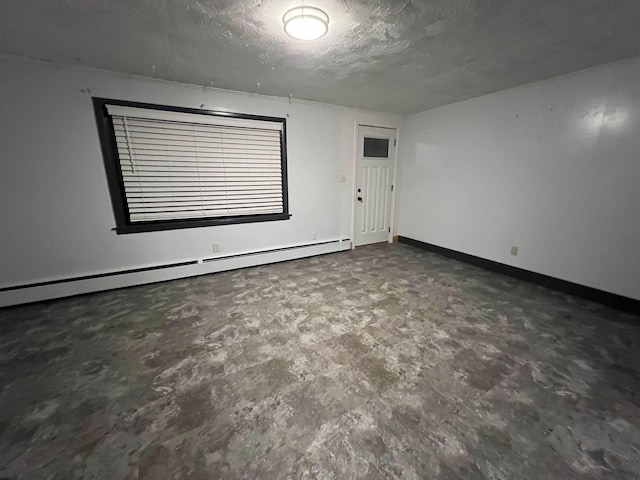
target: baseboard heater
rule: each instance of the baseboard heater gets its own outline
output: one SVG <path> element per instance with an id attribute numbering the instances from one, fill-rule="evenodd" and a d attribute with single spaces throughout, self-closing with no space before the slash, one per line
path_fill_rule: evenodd
<path id="1" fill-rule="evenodd" d="M 342 251 L 350 249 L 350 238 L 301 244 L 223 255 L 193 259 L 183 261 L 101 273 L 15 285 L 0 288 L 0 307 L 4 307 L 89 293 L 195 276 L 285 261 Z"/>
<path id="2" fill-rule="evenodd" d="M 441 255 L 491 271 L 543 286 L 547 288 L 595 302 L 623 311 L 640 315 L 640 300 L 627 297 L 579 284 L 527 270 L 457 251 L 424 242 L 407 237 L 399 236 L 399 242 Z"/>

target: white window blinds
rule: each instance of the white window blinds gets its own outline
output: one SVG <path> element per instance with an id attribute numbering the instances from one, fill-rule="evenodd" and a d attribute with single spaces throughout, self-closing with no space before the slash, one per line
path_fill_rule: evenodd
<path id="1" fill-rule="evenodd" d="M 278 122 L 185 113 L 119 106 L 106 105 L 112 119 L 130 222 L 189 219 L 283 213 L 283 195 L 281 139 L 282 123 Z"/>

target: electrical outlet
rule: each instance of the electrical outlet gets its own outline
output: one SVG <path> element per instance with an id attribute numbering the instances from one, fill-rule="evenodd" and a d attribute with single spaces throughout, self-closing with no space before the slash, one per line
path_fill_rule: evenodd
<path id="1" fill-rule="evenodd" d="M 312 232 L 312 240 L 316 240 L 317 236 L 316 237 L 316 232 Z"/>
<path id="2" fill-rule="evenodd" d="M 510 254 L 513 256 L 517 256 L 518 254 L 519 247 L 517 246 L 511 246 Z"/>
<path id="3" fill-rule="evenodd" d="M 345 183 L 346 181 L 346 174 L 341 174 L 339 178 L 339 182 L 341 183 Z"/>
<path id="4" fill-rule="evenodd" d="M 220 244 L 218 243 L 213 243 L 212 245 L 214 254 L 215 253 L 220 252 Z"/>

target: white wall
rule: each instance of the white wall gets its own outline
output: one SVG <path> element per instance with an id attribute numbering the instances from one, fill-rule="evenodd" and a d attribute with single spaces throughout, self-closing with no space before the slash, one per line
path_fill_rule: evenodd
<path id="1" fill-rule="evenodd" d="M 317 232 L 317 241 L 344 239 L 351 237 L 353 163 L 356 122 L 398 128 L 402 117 L 319 104 L 215 90 L 99 71 L 32 61 L 6 56 L 0 58 L 0 162 L 0 288 L 23 284 L 155 265 L 213 256 L 212 243 L 221 243 L 221 255 L 261 250 L 312 242 L 312 232 Z M 93 96 L 186 107 L 228 111 L 275 116 L 287 116 L 289 199 L 291 219 L 286 221 L 198 228 L 117 236 L 111 229 L 115 226 L 91 100 Z M 20 301 L 56 296 L 55 292 L 25 298 Z M 342 173 L 347 175 L 346 183 L 338 183 Z M 4 304 L 17 302 L 5 297 Z"/>
<path id="2" fill-rule="evenodd" d="M 408 117 L 403 133 L 398 234 L 407 237 L 633 298 L 640 298 L 640 57 L 454 104 Z M 517 257 L 508 255 L 512 244 L 521 247 Z"/>

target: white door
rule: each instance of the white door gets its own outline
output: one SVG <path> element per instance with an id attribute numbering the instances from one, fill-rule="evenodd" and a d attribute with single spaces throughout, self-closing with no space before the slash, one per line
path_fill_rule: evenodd
<path id="1" fill-rule="evenodd" d="M 388 241 L 390 236 L 390 214 L 395 144 L 396 131 L 392 129 L 358 126 L 358 157 L 356 190 L 355 235 L 355 246 Z"/>

